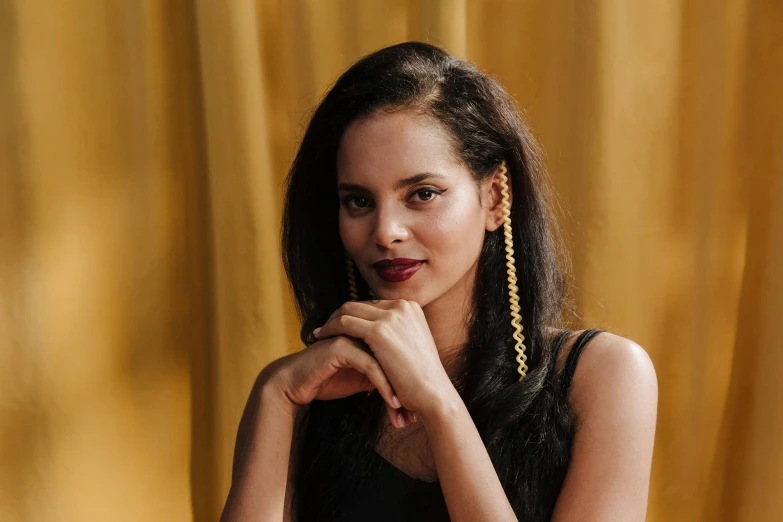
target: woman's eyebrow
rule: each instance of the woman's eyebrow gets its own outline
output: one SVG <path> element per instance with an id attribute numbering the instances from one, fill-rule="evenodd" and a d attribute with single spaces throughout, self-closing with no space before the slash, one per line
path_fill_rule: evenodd
<path id="1" fill-rule="evenodd" d="M 444 175 L 428 172 L 424 172 L 398 181 L 395 185 L 395 190 L 399 190 L 415 184 L 430 178 L 443 179 L 448 179 Z M 339 183 L 338 190 L 370 193 L 370 190 L 362 185 L 349 183 Z"/>

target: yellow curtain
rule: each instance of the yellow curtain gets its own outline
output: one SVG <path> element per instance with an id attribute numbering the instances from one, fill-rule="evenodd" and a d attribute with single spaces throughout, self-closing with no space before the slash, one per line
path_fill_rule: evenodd
<path id="1" fill-rule="evenodd" d="M 410 38 L 440 44 L 496 76 L 519 102 L 545 148 L 575 266 L 578 304 L 588 323 L 630 337 L 646 348 L 655 362 L 661 391 L 648 521 L 783 521 L 783 378 L 783 345 L 777 328 L 783 306 L 783 4 L 775 0 L 555 1 L 449 0 L 87 1 L 51 2 L 13 0 L 0 2 L 0 520 L 217 520 L 227 492 L 236 425 L 253 378 L 271 360 L 301 345 L 278 245 L 282 180 L 310 110 L 340 72 L 364 53 Z"/>

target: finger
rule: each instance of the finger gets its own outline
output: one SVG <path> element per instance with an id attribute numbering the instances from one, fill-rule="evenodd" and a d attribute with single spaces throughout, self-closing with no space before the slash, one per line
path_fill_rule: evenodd
<path id="1" fill-rule="evenodd" d="M 382 317 L 383 311 L 389 308 L 391 301 L 381 301 L 374 303 L 367 301 L 349 301 L 333 312 L 326 323 L 342 315 L 349 315 L 370 320 L 376 320 Z"/>
<path id="2" fill-rule="evenodd" d="M 379 392 L 389 408 L 396 410 L 398 408 L 395 404 L 395 394 L 391 385 L 377 360 L 372 356 L 354 344 L 351 340 L 345 339 L 344 342 L 336 343 L 334 346 L 335 355 L 345 361 L 346 365 L 364 374 Z"/>
<path id="3" fill-rule="evenodd" d="M 402 409 L 397 409 L 390 407 L 387 403 L 386 407 L 389 418 L 393 426 L 397 428 L 401 428 L 405 425 L 400 423 L 399 413 Z"/>
<path id="4" fill-rule="evenodd" d="M 393 405 L 390 405 L 388 402 L 384 401 L 384 405 L 387 411 L 387 413 L 391 422 L 394 427 L 399 428 L 404 427 L 400 422 L 398 414 L 401 412 L 404 412 L 404 408 L 397 408 Z M 367 378 L 368 384 L 366 390 L 376 389 L 375 387 Z M 404 418 L 405 421 L 408 422 L 407 418 Z"/>
<path id="5" fill-rule="evenodd" d="M 363 319 L 349 315 L 341 315 L 329 321 L 321 327 L 315 335 L 320 339 L 338 336 L 347 336 L 363 340 L 369 345 L 369 341 L 374 337 L 374 333 L 373 328 L 379 324 L 378 321 Z"/>

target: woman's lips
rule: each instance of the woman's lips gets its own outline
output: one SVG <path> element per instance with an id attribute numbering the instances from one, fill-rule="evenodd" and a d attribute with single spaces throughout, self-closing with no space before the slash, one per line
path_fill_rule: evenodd
<path id="1" fill-rule="evenodd" d="M 424 262 L 422 261 L 416 261 L 418 262 L 382 267 L 374 267 L 380 278 L 388 282 L 401 282 L 410 278 L 420 269 Z"/>

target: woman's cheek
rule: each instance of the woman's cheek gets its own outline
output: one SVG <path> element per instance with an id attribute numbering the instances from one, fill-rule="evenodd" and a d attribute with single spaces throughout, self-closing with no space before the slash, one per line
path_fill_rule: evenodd
<path id="1" fill-rule="evenodd" d="M 361 251 L 364 245 L 361 238 L 363 233 L 360 223 L 342 215 L 342 209 L 339 221 L 339 233 L 344 247 L 347 252 L 356 252 Z"/>
<path id="2" fill-rule="evenodd" d="M 464 264 L 471 266 L 481 251 L 484 235 L 484 220 L 480 212 L 472 206 L 463 204 L 452 208 L 433 219 L 429 220 L 429 226 L 425 228 L 428 239 L 428 251 L 449 257 L 450 263 L 456 268 Z"/>

